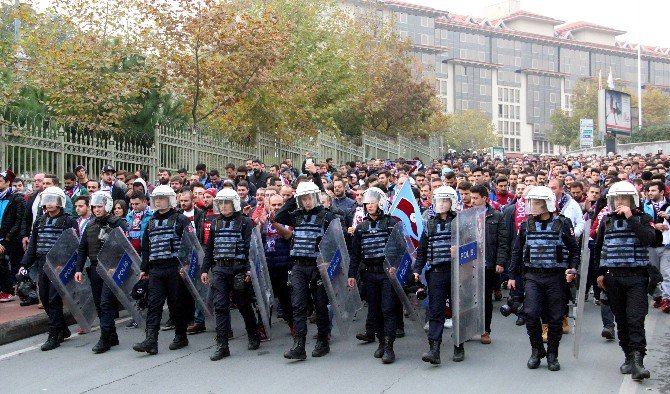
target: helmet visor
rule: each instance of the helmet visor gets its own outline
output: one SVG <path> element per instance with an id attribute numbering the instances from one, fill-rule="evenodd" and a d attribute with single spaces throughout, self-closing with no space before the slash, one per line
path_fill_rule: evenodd
<path id="1" fill-rule="evenodd" d="M 319 193 L 312 193 L 296 197 L 297 206 L 303 210 L 308 211 L 320 205 L 321 206 Z"/>
<path id="2" fill-rule="evenodd" d="M 433 200 L 433 207 L 434 211 L 438 214 L 445 213 L 450 211 L 452 207 L 452 199 L 447 196 L 441 196 L 437 197 L 437 195 Z"/>
<path id="3" fill-rule="evenodd" d="M 232 199 L 219 198 L 215 198 L 213 204 L 213 209 L 214 213 L 221 214 L 221 213 L 225 214 L 229 214 L 235 212 L 234 203 Z"/>
<path id="4" fill-rule="evenodd" d="M 41 198 L 41 205 L 45 206 L 46 205 L 54 205 L 58 206 L 62 208 L 63 206 L 63 202 L 62 197 L 56 194 L 43 194 Z"/>
<path id="5" fill-rule="evenodd" d="M 151 208 L 155 210 L 162 210 L 172 208 L 176 205 L 176 198 L 171 196 L 163 195 L 158 195 L 156 196 L 150 196 L 150 202 Z"/>
<path id="6" fill-rule="evenodd" d="M 534 198 L 525 199 L 527 200 L 525 206 L 527 215 L 538 216 L 550 211 L 547 209 L 547 201 L 543 199 Z"/>
<path id="7" fill-rule="evenodd" d="M 92 194 L 90 202 L 90 206 L 106 206 L 108 197 L 103 194 Z"/>
<path id="8" fill-rule="evenodd" d="M 608 207 L 611 212 L 615 212 L 618 207 L 623 206 L 627 206 L 632 209 L 635 208 L 634 196 L 630 195 L 614 195 L 607 197 Z"/>

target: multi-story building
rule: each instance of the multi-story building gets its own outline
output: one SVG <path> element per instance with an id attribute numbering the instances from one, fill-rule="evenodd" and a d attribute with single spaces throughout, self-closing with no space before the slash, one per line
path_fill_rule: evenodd
<path id="1" fill-rule="evenodd" d="M 445 112 L 459 113 L 468 109 L 479 109 L 489 115 L 499 134 L 502 146 L 509 152 L 538 153 L 555 153 L 556 149 L 547 137 L 552 128 L 550 117 L 556 109 L 571 110 L 571 94 L 577 80 L 597 78 L 600 72 L 606 78 L 611 69 L 618 86 L 625 86 L 635 92 L 637 88 L 637 45 L 616 40 L 624 31 L 587 22 L 570 23 L 521 10 L 519 0 L 508 0 L 486 8 L 483 17 L 457 15 L 447 11 L 393 0 L 346 0 L 343 6 L 353 12 L 372 12 L 394 23 L 400 36 L 411 40 L 414 56 L 422 65 L 423 77 L 435 82 L 436 92 Z M 652 86 L 670 91 L 670 49 L 642 45 L 641 50 L 641 82 L 643 87 Z"/>

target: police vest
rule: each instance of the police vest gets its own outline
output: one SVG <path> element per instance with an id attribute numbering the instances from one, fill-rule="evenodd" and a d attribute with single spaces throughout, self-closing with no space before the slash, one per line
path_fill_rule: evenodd
<path id="1" fill-rule="evenodd" d="M 367 260 L 382 259 L 385 255 L 385 248 L 389 235 L 393 228 L 393 226 L 389 227 L 389 217 L 384 214 L 378 221 L 374 222 L 369 219 L 364 220 L 360 226 L 362 255 L 363 260 Z"/>
<path id="2" fill-rule="evenodd" d="M 564 221 L 561 217 L 555 217 L 547 224 L 546 228 L 542 229 L 542 225 L 536 221 L 533 217 L 529 217 L 527 221 L 526 236 L 526 241 L 524 253 L 524 262 L 525 266 L 533 268 L 568 268 L 568 251 L 562 240 L 562 233 Z"/>
<path id="3" fill-rule="evenodd" d="M 604 240 L 601 255 L 600 266 L 605 267 L 642 267 L 648 265 L 649 260 L 648 249 L 642 246 L 638 238 L 630 226 L 627 220 L 619 219 L 608 215 L 605 219 L 605 229 Z"/>
<path id="4" fill-rule="evenodd" d="M 87 254 L 92 263 L 97 263 L 99 252 L 104 244 L 113 228 L 119 227 L 120 219 L 112 215 L 109 215 L 102 219 L 94 218 L 92 222 L 88 225 L 84 232 L 84 236 L 86 237 L 88 246 L 87 250 Z"/>
<path id="5" fill-rule="evenodd" d="M 451 248 L 452 244 L 451 225 L 451 218 L 443 221 L 435 217 L 430 219 L 429 220 L 427 226 L 429 262 L 432 265 L 446 265 L 451 264 Z"/>
<path id="6" fill-rule="evenodd" d="M 324 208 L 317 214 L 309 215 L 308 219 L 304 213 L 299 213 L 294 227 L 293 242 L 290 254 L 294 257 L 310 258 L 316 258 L 318 254 L 318 244 L 324 233 L 324 219 L 327 212 Z"/>
<path id="7" fill-rule="evenodd" d="M 152 218 L 148 226 L 147 230 L 151 248 L 149 260 L 153 261 L 178 258 L 181 243 L 181 239 L 176 232 L 176 215 L 172 215 L 169 219 L 158 219 Z"/>
<path id="8" fill-rule="evenodd" d="M 36 254 L 41 256 L 45 256 L 49 252 L 61 235 L 65 228 L 67 215 L 61 215 L 52 219 L 48 214 L 45 214 L 40 217 L 40 222 L 38 226 Z"/>
<path id="9" fill-rule="evenodd" d="M 219 217 L 215 219 L 212 226 L 214 231 L 209 235 L 214 237 L 214 243 L 213 258 L 217 260 L 230 259 L 245 260 L 247 253 L 244 249 L 244 240 L 242 234 L 242 216 L 240 215 L 230 220 Z"/>

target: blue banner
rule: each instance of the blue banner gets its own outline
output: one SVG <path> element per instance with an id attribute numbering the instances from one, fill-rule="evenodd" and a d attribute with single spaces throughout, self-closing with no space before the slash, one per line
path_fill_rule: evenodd
<path id="1" fill-rule="evenodd" d="M 327 271 L 328 275 L 331 280 L 332 281 L 335 276 L 340 269 L 341 264 L 342 260 L 342 256 L 340 251 L 341 250 L 337 249 L 334 255 L 329 264 Z"/>
<path id="2" fill-rule="evenodd" d="M 193 280 L 195 280 L 196 276 L 199 272 L 200 271 L 200 267 L 198 263 L 198 255 L 196 250 L 194 250 L 191 255 L 188 272 L 189 277 Z"/>
<path id="3" fill-rule="evenodd" d="M 464 265 L 470 263 L 474 261 L 478 258 L 478 242 L 471 242 L 464 245 L 459 246 L 458 252 L 459 254 L 459 265 Z"/>
<path id="4" fill-rule="evenodd" d="M 411 257 L 409 253 L 405 252 L 400 262 L 396 272 L 396 276 L 400 284 L 403 286 L 411 273 L 411 269 L 412 262 Z"/>
<path id="5" fill-rule="evenodd" d="M 112 277 L 112 280 L 120 287 L 122 287 L 127 275 L 131 270 L 132 265 L 132 261 L 128 254 L 124 253 L 119 262 L 117 268 Z"/>
<path id="6" fill-rule="evenodd" d="M 64 266 L 59 275 L 59 279 L 65 287 L 70 281 L 73 277 L 76 271 L 75 266 L 76 261 L 78 257 L 78 253 L 76 251 Z"/>

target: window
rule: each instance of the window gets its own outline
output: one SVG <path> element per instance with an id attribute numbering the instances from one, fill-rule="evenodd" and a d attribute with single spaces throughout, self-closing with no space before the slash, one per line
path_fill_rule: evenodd
<path id="1" fill-rule="evenodd" d="M 487 77 L 487 70 L 485 69 L 480 69 L 480 78 L 482 79 L 486 79 Z"/>
<path id="2" fill-rule="evenodd" d="M 470 107 L 468 105 L 468 101 L 466 100 L 462 100 L 462 110 L 466 110 Z"/>
<path id="3" fill-rule="evenodd" d="M 531 67 L 535 69 L 538 68 L 538 59 L 532 59 L 531 63 Z"/>
<path id="4" fill-rule="evenodd" d="M 461 92 L 464 93 L 468 93 L 468 84 L 466 83 L 462 83 L 462 85 Z"/>
<path id="5" fill-rule="evenodd" d="M 483 96 L 488 96 L 488 90 L 486 85 L 480 85 L 480 95 Z"/>
<path id="6" fill-rule="evenodd" d="M 516 119 L 520 119 L 520 106 L 516 106 L 514 107 L 515 109 L 515 114 L 514 118 Z"/>
<path id="7" fill-rule="evenodd" d="M 421 34 L 421 39 L 420 41 L 422 45 L 429 45 L 429 36 L 426 34 Z"/>
<path id="8" fill-rule="evenodd" d="M 421 18 L 420 16 L 420 23 L 422 27 L 432 27 L 432 20 L 431 18 L 422 16 Z"/>
<path id="9" fill-rule="evenodd" d="M 505 88 L 504 87 L 503 94 L 503 99 L 505 102 L 509 101 L 509 95 L 508 97 L 509 91 L 509 89 Z"/>
<path id="10" fill-rule="evenodd" d="M 557 87 L 557 79 L 555 78 L 549 78 L 550 82 L 550 86 L 553 87 Z"/>
<path id="11" fill-rule="evenodd" d="M 503 54 L 498 54 L 498 64 L 504 64 L 504 59 L 505 59 Z"/>
<path id="12" fill-rule="evenodd" d="M 464 43 L 467 42 L 467 34 L 465 33 L 461 33 L 459 34 L 460 40 L 460 42 Z"/>
<path id="13" fill-rule="evenodd" d="M 556 104 L 554 103 L 556 103 L 556 94 L 554 93 L 550 93 L 550 103 Z"/>
<path id="14" fill-rule="evenodd" d="M 401 23 L 406 24 L 407 22 L 407 14 L 405 13 L 397 13 L 397 19 L 398 23 Z"/>
<path id="15" fill-rule="evenodd" d="M 498 130 L 501 134 L 502 133 L 503 127 L 503 123 L 504 122 L 500 121 L 498 123 Z"/>
<path id="16" fill-rule="evenodd" d="M 484 112 L 487 112 L 489 109 L 489 107 L 487 103 L 485 102 L 480 102 L 479 105 L 480 110 Z"/>
<path id="17" fill-rule="evenodd" d="M 403 30 L 399 31 L 399 35 L 401 39 L 407 39 L 408 37 L 408 32 L 406 31 L 401 31 Z"/>
<path id="18" fill-rule="evenodd" d="M 499 104 L 498 107 L 498 116 L 501 117 L 503 116 L 503 104 Z M 502 127 L 500 127 L 500 130 L 502 130 Z"/>
<path id="19" fill-rule="evenodd" d="M 501 101 L 503 100 L 503 91 L 504 91 L 502 87 L 498 87 L 498 100 Z"/>
<path id="20" fill-rule="evenodd" d="M 448 31 L 446 30 L 442 30 L 440 31 L 441 35 L 441 38 L 446 40 L 448 37 Z"/>
<path id="21" fill-rule="evenodd" d="M 520 67 L 521 65 L 521 57 L 519 56 L 515 56 L 515 58 L 514 63 L 516 67 Z"/>
<path id="22" fill-rule="evenodd" d="M 481 45 L 485 45 L 485 37 L 481 35 L 478 35 L 477 38 L 478 44 Z"/>
<path id="23" fill-rule="evenodd" d="M 534 86 L 535 85 L 539 85 L 540 83 L 539 76 L 533 76 L 532 78 Z"/>
<path id="24" fill-rule="evenodd" d="M 538 102 L 540 98 L 539 96 L 539 92 L 538 91 L 534 91 L 533 94 L 533 100 L 536 102 Z"/>
<path id="25" fill-rule="evenodd" d="M 478 60 L 482 62 L 485 62 L 486 60 L 486 55 L 484 51 L 478 51 Z"/>
<path id="26" fill-rule="evenodd" d="M 535 117 L 539 117 L 540 115 L 540 108 L 538 107 L 533 107 L 533 116 Z"/>
<path id="27" fill-rule="evenodd" d="M 437 79 L 436 84 L 436 90 L 438 95 L 442 96 L 446 96 L 447 94 L 447 84 L 449 82 L 445 79 Z"/>
<path id="28" fill-rule="evenodd" d="M 444 62 L 440 62 L 440 70 L 442 74 L 448 75 L 448 64 Z"/>
<path id="29" fill-rule="evenodd" d="M 460 59 L 467 59 L 467 49 L 460 49 L 459 54 Z"/>
<path id="30" fill-rule="evenodd" d="M 516 139 L 515 142 L 516 140 L 516 151 L 520 151 L 520 139 Z"/>

